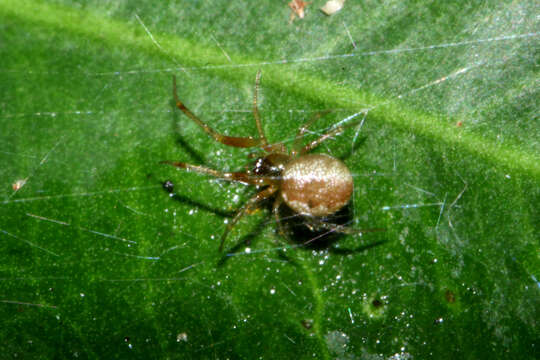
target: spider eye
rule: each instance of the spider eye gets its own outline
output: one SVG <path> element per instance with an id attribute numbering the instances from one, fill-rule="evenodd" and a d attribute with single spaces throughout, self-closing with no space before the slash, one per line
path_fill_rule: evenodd
<path id="1" fill-rule="evenodd" d="M 257 159 L 254 165 L 253 172 L 257 175 L 261 176 L 266 175 L 271 175 L 279 172 L 279 168 L 275 167 L 267 158 L 261 158 Z"/>

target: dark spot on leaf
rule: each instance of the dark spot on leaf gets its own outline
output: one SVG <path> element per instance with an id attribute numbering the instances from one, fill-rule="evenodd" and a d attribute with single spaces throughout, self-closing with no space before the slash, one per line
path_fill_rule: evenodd
<path id="1" fill-rule="evenodd" d="M 443 323 L 444 321 L 444 320 L 441 316 L 440 318 L 436 318 L 434 321 L 435 326 L 436 325 L 439 325 Z"/>
<path id="2" fill-rule="evenodd" d="M 309 330 L 310 329 L 313 327 L 313 320 L 311 319 L 305 319 L 301 321 L 301 323 L 303 326 L 305 328 Z"/>
<path id="3" fill-rule="evenodd" d="M 454 303 L 456 299 L 455 298 L 455 294 L 450 290 L 446 290 L 445 295 L 446 300 L 450 303 Z"/>
<path id="4" fill-rule="evenodd" d="M 166 181 L 162 183 L 163 189 L 170 193 L 172 193 L 174 190 L 174 184 L 169 180 Z"/>

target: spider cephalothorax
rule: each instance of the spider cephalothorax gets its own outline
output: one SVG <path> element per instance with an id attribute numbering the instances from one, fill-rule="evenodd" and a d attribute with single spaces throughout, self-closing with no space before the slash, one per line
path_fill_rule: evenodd
<path id="1" fill-rule="evenodd" d="M 318 113 L 298 130 L 291 152 L 287 150 L 283 143 L 269 144 L 263 132 L 257 105 L 258 88 L 260 80 L 260 72 L 257 73 L 253 104 L 253 112 L 259 135 L 259 138 L 247 137 L 232 137 L 218 133 L 192 113 L 178 98 L 176 88 L 176 80 L 173 76 L 173 94 L 176 106 L 218 142 L 235 147 L 258 147 L 263 153 L 243 172 L 224 172 L 197 165 L 174 161 L 166 161 L 162 162 L 184 169 L 214 176 L 223 179 L 256 186 L 260 191 L 247 201 L 238 211 L 223 233 L 219 249 L 222 250 L 227 235 L 242 216 L 259 205 L 262 200 L 274 197 L 273 213 L 283 235 L 279 214 L 279 208 L 284 203 L 295 213 L 305 217 L 310 229 L 324 229 L 333 231 L 351 233 L 350 229 L 343 226 L 326 222 L 326 218 L 342 209 L 350 200 L 353 190 L 353 179 L 348 168 L 341 160 L 325 154 L 309 154 L 310 151 L 326 140 L 341 133 L 345 129 L 339 125 L 302 147 L 301 142 L 310 125 L 322 115 Z M 363 230 L 353 230 L 358 233 Z"/>

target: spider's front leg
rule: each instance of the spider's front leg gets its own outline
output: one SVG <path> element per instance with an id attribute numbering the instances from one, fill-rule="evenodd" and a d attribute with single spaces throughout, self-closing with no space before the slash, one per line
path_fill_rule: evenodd
<path id="1" fill-rule="evenodd" d="M 263 145 L 266 143 L 266 139 L 257 138 L 249 137 L 236 137 L 228 136 L 221 134 L 217 132 L 212 128 L 200 119 L 187 108 L 179 98 L 177 94 L 176 78 L 177 77 L 173 76 L 173 97 L 176 105 L 181 111 L 198 125 L 209 135 L 217 141 L 225 145 L 236 147 L 244 148 L 255 147 Z"/>
<path id="2" fill-rule="evenodd" d="M 214 176 L 214 177 L 226 180 L 239 182 L 244 184 L 260 186 L 264 185 L 268 185 L 271 183 L 269 181 L 263 178 L 250 175 L 247 171 L 237 172 L 223 172 L 203 166 L 190 164 L 182 162 L 165 160 L 160 162 L 161 164 L 165 164 L 173 166 L 184 169 L 191 172 L 196 172 L 200 173 Z"/>

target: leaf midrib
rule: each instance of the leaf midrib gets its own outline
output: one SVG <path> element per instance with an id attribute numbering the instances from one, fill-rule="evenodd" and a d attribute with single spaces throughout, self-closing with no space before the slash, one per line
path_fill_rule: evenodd
<path id="1" fill-rule="evenodd" d="M 430 114 L 411 108 L 396 98 L 387 99 L 378 97 L 364 90 L 352 89 L 328 80 L 306 75 L 302 83 L 297 83 L 292 87 L 284 85 L 294 78 L 294 70 L 287 66 L 273 67 L 271 76 L 265 76 L 265 87 L 271 87 L 289 95 L 305 99 L 311 103 L 323 103 L 329 106 L 356 111 L 363 111 L 357 104 L 367 104 L 363 107 L 369 110 L 369 118 L 373 121 L 379 121 L 397 128 L 406 129 L 433 141 L 471 154 L 498 167 L 523 173 L 540 180 L 540 157 L 521 149 L 519 145 L 507 141 L 503 144 L 483 137 L 479 134 L 455 127 L 456 119 L 450 123 L 437 114 Z M 25 22 L 37 23 L 88 38 L 108 43 L 112 46 L 122 45 L 153 56 L 166 56 L 182 63 L 181 67 L 157 70 L 171 72 L 189 68 L 204 68 L 210 73 L 227 81 L 236 82 L 247 81 L 253 77 L 253 69 L 276 64 L 265 60 L 245 57 L 240 54 L 230 54 L 237 63 L 233 65 L 224 64 L 221 50 L 202 46 L 191 41 L 171 34 L 152 34 L 161 47 L 160 51 L 148 36 L 133 25 L 105 17 L 101 14 L 87 9 L 83 12 L 73 8 L 30 1 L 5 0 L 0 5 L 0 12 L 7 16 L 14 16 Z M 235 71 L 229 71 L 232 65 Z"/>

